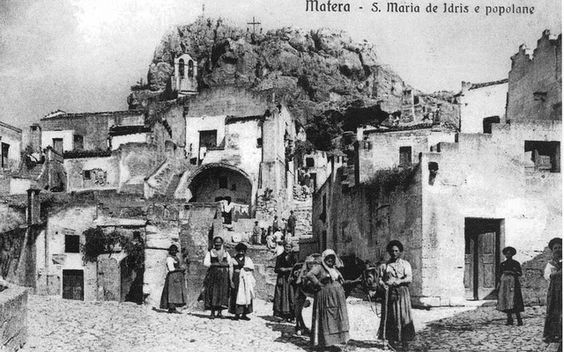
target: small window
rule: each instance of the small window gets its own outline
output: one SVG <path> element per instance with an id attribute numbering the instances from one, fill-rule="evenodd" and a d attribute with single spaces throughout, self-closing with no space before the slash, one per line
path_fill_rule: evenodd
<path id="1" fill-rule="evenodd" d="M 219 179 L 219 188 L 228 188 L 228 182 L 227 177 L 223 176 L 220 176 Z"/>
<path id="2" fill-rule="evenodd" d="M 76 235 L 65 235 L 65 252 L 68 253 L 79 253 L 80 251 L 80 236 Z"/>
<path id="3" fill-rule="evenodd" d="M 413 104 L 415 105 L 419 104 L 419 98 L 418 96 L 414 96 L 413 100 Z"/>
<path id="4" fill-rule="evenodd" d="M 315 163 L 314 164 L 314 159 L 312 157 L 308 157 L 307 159 L 306 157 L 306 167 L 314 167 Z"/>
<path id="5" fill-rule="evenodd" d="M 79 135 L 74 135 L 73 139 L 74 145 L 74 149 L 78 149 L 82 150 L 83 148 L 83 136 Z"/>
<path id="6" fill-rule="evenodd" d="M 399 165 L 402 166 L 411 166 L 412 162 L 411 154 L 412 150 L 411 146 L 405 146 L 399 148 Z"/>
<path id="7" fill-rule="evenodd" d="M 262 138 L 257 138 L 257 148 L 262 148 L 263 144 L 263 142 Z"/>
<path id="8" fill-rule="evenodd" d="M 91 170 L 84 170 L 84 179 L 86 180 L 90 180 L 91 178 Z"/>

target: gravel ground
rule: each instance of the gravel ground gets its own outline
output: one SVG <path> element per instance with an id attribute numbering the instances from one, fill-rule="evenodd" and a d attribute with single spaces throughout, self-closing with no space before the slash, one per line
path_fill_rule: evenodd
<path id="1" fill-rule="evenodd" d="M 148 307 L 128 303 L 75 301 L 52 297 L 30 295 L 28 307 L 29 339 L 22 351 L 189 351 L 310 351 L 309 338 L 294 335 L 293 325 L 279 322 L 272 317 L 272 304 L 258 300 L 254 303 L 255 310 L 250 321 L 235 321 L 228 318 L 210 320 L 207 313 L 196 308 L 184 311 L 180 314 L 171 314 L 154 311 Z M 445 352 L 449 351 L 542 351 L 547 347 L 541 341 L 545 307 L 527 307 L 524 316 L 525 326 L 505 326 L 504 315 L 491 307 L 452 307 L 427 310 L 414 310 L 413 315 L 418 336 L 409 346 L 409 351 Z M 351 297 L 348 302 L 351 341 L 344 347 L 344 351 L 383 351 L 381 343 L 376 340 L 376 331 L 380 320 L 371 304 Z M 311 308 L 307 308 L 304 313 L 307 324 L 311 318 Z"/>

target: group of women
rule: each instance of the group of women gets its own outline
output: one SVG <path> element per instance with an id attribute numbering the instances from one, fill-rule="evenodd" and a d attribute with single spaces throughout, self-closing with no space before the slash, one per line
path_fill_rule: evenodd
<path id="1" fill-rule="evenodd" d="M 296 332 L 310 332 L 313 345 L 326 347 L 344 344 L 349 340 L 349 324 L 345 293 L 343 287 L 345 281 L 338 269 L 343 263 L 332 249 L 323 251 L 318 265 L 313 265 L 314 259 L 309 256 L 298 274 L 294 271 L 297 259 L 292 249 L 292 242 L 284 244 L 284 252 L 277 256 L 275 268 L 277 275 L 273 307 L 274 315 L 288 322 L 296 321 Z M 253 261 L 246 255 L 247 245 L 239 244 L 235 247 L 237 254 L 232 258 L 223 246 L 223 239 L 217 236 L 213 241 L 213 247 L 205 256 L 204 265 L 209 268 L 205 279 L 203 297 L 206 310 L 211 310 L 210 318 L 222 317 L 222 311 L 226 309 L 238 319 L 249 320 L 248 314 L 252 312 L 254 294 Z M 404 345 L 416 336 L 411 313 L 411 300 L 408 286 L 412 280 L 412 270 L 409 262 L 401 258 L 404 248 L 400 241 L 394 240 L 389 242 L 386 248 L 390 259 L 378 267 L 379 288 L 382 293 L 382 312 L 377 337 L 388 341 L 395 346 Z M 545 277 L 549 282 L 544 338 L 545 342 L 560 342 L 562 335 L 562 238 L 554 238 L 548 243 L 553 255 L 545 270 Z M 505 247 L 502 252 L 507 259 L 500 265 L 501 278 L 499 287 L 497 309 L 507 313 L 507 325 L 513 324 L 512 314 L 516 317 L 518 326 L 524 324 L 520 315 L 524 308 L 519 279 L 522 273 L 520 264 L 511 258 L 517 253 L 513 247 Z M 176 255 L 178 247 L 171 246 L 167 260 L 168 271 L 160 307 L 176 313 L 176 308 L 185 304 L 178 259 Z M 313 315 L 311 332 L 306 329 L 301 312 L 306 300 L 307 290 L 314 292 Z"/>
<path id="2" fill-rule="evenodd" d="M 344 265 L 334 251 L 330 249 L 325 250 L 322 254 L 318 265 L 310 265 L 314 261 L 311 256 L 307 258 L 299 274 L 293 275 L 292 271 L 297 261 L 292 251 L 292 245 L 287 243 L 282 254 L 277 257 L 275 270 L 278 275 L 274 300 L 274 315 L 290 322 L 296 318 L 296 332 L 310 332 L 313 345 L 321 347 L 337 346 L 346 343 L 349 339 L 349 323 L 345 293 L 343 286 L 346 282 L 338 269 Z M 403 247 L 402 243 L 394 240 L 389 243 L 387 248 L 390 258 L 387 262 L 379 267 L 380 287 L 384 288 L 385 296 L 381 320 L 378 334 L 379 338 L 388 340 L 394 344 L 404 343 L 414 338 L 415 332 L 411 314 L 411 302 L 408 286 L 411 282 L 412 277 L 410 264 L 401 258 Z M 312 327 L 311 331 L 307 331 L 301 313 L 306 297 L 304 291 L 313 291 L 314 295 Z"/>

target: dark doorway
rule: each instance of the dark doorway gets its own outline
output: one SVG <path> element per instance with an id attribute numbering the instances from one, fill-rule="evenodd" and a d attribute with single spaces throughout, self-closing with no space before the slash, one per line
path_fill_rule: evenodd
<path id="1" fill-rule="evenodd" d="M 500 261 L 500 247 L 503 240 L 502 228 L 503 226 L 503 220 L 499 219 L 465 218 L 465 260 L 464 283 L 466 291 L 466 298 L 476 300 L 496 298 L 495 288 L 499 276 L 498 269 Z"/>
<path id="2" fill-rule="evenodd" d="M 143 278 L 144 272 L 143 268 L 138 267 L 131 257 L 125 257 L 120 263 L 121 287 L 121 294 L 120 301 L 134 302 L 138 304 L 143 303 Z"/>
<path id="3" fill-rule="evenodd" d="M 84 300 L 84 275 L 83 270 L 63 270 L 63 292 L 62 297 L 65 299 Z"/>

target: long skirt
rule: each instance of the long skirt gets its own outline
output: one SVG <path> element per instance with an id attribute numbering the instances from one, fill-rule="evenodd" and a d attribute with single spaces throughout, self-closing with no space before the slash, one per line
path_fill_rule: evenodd
<path id="1" fill-rule="evenodd" d="M 231 290 L 230 298 L 229 313 L 236 314 L 248 314 L 253 312 L 253 307 L 252 302 L 248 305 L 242 305 L 236 304 L 237 297 L 240 280 L 240 271 L 234 271 L 233 277 L 233 281 L 235 289 Z"/>
<path id="2" fill-rule="evenodd" d="M 415 335 L 415 331 L 413 321 L 411 315 L 411 302 L 409 290 L 407 286 L 400 286 L 395 288 L 391 288 L 388 292 L 387 306 L 383 304 L 378 336 L 379 339 L 385 339 L 389 341 L 409 341 L 414 339 Z M 397 294 L 392 294 L 391 290 L 396 290 Z M 385 336 L 384 333 L 384 326 L 385 328 Z"/>
<path id="3" fill-rule="evenodd" d="M 183 272 L 179 271 L 174 271 L 167 274 L 161 297 L 160 306 L 161 309 L 169 309 L 186 305 L 185 295 L 186 297 L 184 276 Z"/>
<path id="4" fill-rule="evenodd" d="M 273 308 L 274 316 L 286 319 L 290 319 L 294 318 L 294 290 L 292 286 L 289 281 L 289 276 L 278 274 L 277 281 L 274 296 L 274 303 Z"/>
<path id="5" fill-rule="evenodd" d="M 326 346 L 330 346 L 340 344 L 345 344 L 349 339 L 349 324 L 345 293 L 341 285 L 335 281 L 324 286 L 315 294 L 312 321 L 311 340 L 313 345 Z"/>
<path id="6" fill-rule="evenodd" d="M 524 307 L 522 295 L 521 286 L 518 278 L 513 275 L 509 274 L 502 274 L 500 281 L 500 285 L 498 293 L 498 300 L 496 308 L 500 311 L 508 313 L 515 313 L 524 311 Z"/>
<path id="7" fill-rule="evenodd" d="M 548 343 L 562 342 L 562 275 L 554 275 L 551 279 L 548 290 L 546 311 L 547 311 L 544 328 L 543 336 L 543 340 Z"/>
<path id="8" fill-rule="evenodd" d="M 204 306 L 205 310 L 216 310 L 228 308 L 229 298 L 229 276 L 228 267 L 211 266 L 208 270 L 204 283 Z"/>

